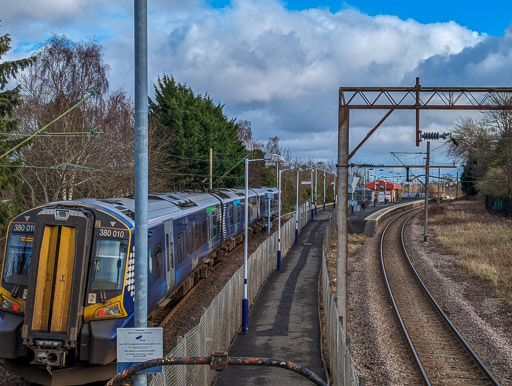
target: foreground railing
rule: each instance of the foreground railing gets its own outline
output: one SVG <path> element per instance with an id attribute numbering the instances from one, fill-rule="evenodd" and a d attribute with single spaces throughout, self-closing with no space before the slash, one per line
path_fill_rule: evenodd
<path id="1" fill-rule="evenodd" d="M 327 369 L 333 385 L 359 385 L 358 377 L 349 351 L 349 347 L 345 340 L 345 336 L 336 306 L 336 301 L 333 295 L 330 285 L 330 280 L 327 267 L 327 258 L 333 236 L 336 229 L 336 216 L 333 214 L 330 219 L 324 235 L 322 254 L 321 283 L 325 322 L 325 331 L 328 351 L 325 356 L 328 364 Z"/>

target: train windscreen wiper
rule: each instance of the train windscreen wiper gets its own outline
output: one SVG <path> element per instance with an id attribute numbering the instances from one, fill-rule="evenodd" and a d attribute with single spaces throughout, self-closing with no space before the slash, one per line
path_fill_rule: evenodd
<path id="1" fill-rule="evenodd" d="M 96 258 L 94 261 L 94 266 L 96 277 L 100 279 L 98 280 L 97 281 L 98 287 L 100 294 L 101 302 L 104 303 L 106 302 L 106 294 L 102 287 L 102 280 L 101 267 L 99 259 Z"/>
<path id="2" fill-rule="evenodd" d="M 20 287 L 22 278 L 26 276 L 28 272 L 30 265 L 31 259 L 31 255 L 26 259 L 22 270 L 20 274 L 17 279 L 12 291 L 11 290 L 11 294 L 15 299 L 16 297 Z M 18 259 L 20 256 L 18 252 L 16 252 L 17 256 Z"/>

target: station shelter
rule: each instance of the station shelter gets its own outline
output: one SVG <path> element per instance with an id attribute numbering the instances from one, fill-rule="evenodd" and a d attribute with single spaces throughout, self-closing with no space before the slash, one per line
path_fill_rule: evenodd
<path id="1" fill-rule="evenodd" d="M 402 185 L 386 180 L 376 180 L 371 182 L 370 182 L 365 185 L 366 189 L 370 189 L 376 193 L 375 199 L 376 199 L 378 203 L 391 202 L 395 202 L 401 198 L 402 190 Z"/>

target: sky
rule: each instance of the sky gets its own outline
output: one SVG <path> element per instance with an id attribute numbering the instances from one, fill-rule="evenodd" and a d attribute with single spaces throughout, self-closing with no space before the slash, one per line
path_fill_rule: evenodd
<path id="1" fill-rule="evenodd" d="M 195 93 L 207 94 L 223 105 L 227 117 L 251 121 L 254 138 L 263 142 L 277 135 L 282 146 L 289 148 L 293 156 L 312 161 L 337 161 L 338 87 L 343 86 L 414 86 L 416 76 L 420 78 L 422 86 L 512 86 L 512 2 L 491 0 L 485 2 L 452 0 L 437 1 L 393 0 L 308 1 L 302 0 L 148 0 L 149 91 L 152 95 L 154 82 L 164 73 L 191 87 Z M 109 78 L 111 90 L 122 88 L 133 96 L 133 2 L 125 0 L 23 0 L 2 6 L 0 34 L 9 33 L 13 39 L 12 50 L 5 59 L 21 58 L 33 53 L 53 34 L 64 35 L 75 41 L 95 39 L 105 47 L 104 60 L 110 67 Z M 408 153 L 425 152 L 425 143 L 415 147 L 415 124 L 414 111 L 394 112 L 353 157 L 352 161 L 379 164 L 398 164 L 393 152 L 406 164 L 423 164 L 424 155 Z M 423 131 L 449 131 L 460 118 L 470 116 L 479 120 L 481 113 L 457 112 L 422 112 L 420 125 Z M 350 149 L 354 148 L 386 112 L 360 110 L 350 114 Z M 432 142 L 432 164 L 452 164 L 440 142 Z"/>

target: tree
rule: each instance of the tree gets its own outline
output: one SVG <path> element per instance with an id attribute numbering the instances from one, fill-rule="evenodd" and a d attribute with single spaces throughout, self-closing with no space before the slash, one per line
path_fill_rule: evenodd
<path id="1" fill-rule="evenodd" d="M 133 190 L 133 104 L 124 91 L 120 90 L 109 93 L 107 80 L 108 66 L 102 62 L 103 47 L 94 41 L 76 43 L 63 36 L 53 36 L 37 54 L 34 64 L 29 67 L 21 79 L 24 97 L 23 105 L 17 111 L 18 116 L 24 118 L 18 133 L 27 135 L 33 133 L 62 114 L 94 91 L 95 95 L 64 116 L 33 140 L 19 155 L 23 168 L 20 175 L 24 182 L 18 189 L 24 206 L 32 206 L 44 202 L 59 200 L 69 200 L 86 196 L 102 198 L 130 194 Z"/>
<path id="2" fill-rule="evenodd" d="M 10 135 L 14 133 L 21 121 L 13 116 L 16 108 L 21 102 L 19 85 L 9 89 L 7 87 L 10 81 L 16 77 L 18 72 L 24 69 L 32 63 L 33 59 L 30 58 L 12 61 L 1 61 L 10 48 L 11 39 L 9 34 L 0 36 L 0 133 L 2 136 L 0 143 L 0 156 L 12 148 L 20 141 L 12 140 Z M 19 170 L 19 163 L 16 158 L 16 153 L 0 158 L 0 197 L 2 200 L 6 198 L 5 194 L 13 189 L 20 181 L 17 175 Z M 0 224 L 5 224 L 7 219 L 12 216 L 12 203 L 8 202 L 3 202 L 0 206 Z"/>
<path id="3" fill-rule="evenodd" d="M 195 95 L 191 88 L 175 81 L 173 77 L 165 75 L 156 82 L 154 99 L 149 101 L 150 120 L 155 126 L 156 136 L 169 139 L 169 145 L 166 149 L 162 149 L 165 162 L 170 165 L 168 190 L 176 190 L 188 188 L 197 188 L 206 186 L 209 173 L 209 148 L 213 149 L 214 156 L 213 165 L 213 171 L 214 181 L 218 181 L 215 187 L 223 186 L 232 187 L 242 185 L 244 172 L 242 159 L 246 156 L 246 151 L 237 134 L 237 125 L 234 119 L 230 120 L 223 114 L 223 106 L 219 104 L 215 105 L 210 96 Z"/>
<path id="4" fill-rule="evenodd" d="M 259 141 L 255 140 L 252 135 L 252 129 L 251 122 L 246 120 L 242 120 L 237 123 L 237 131 L 239 140 L 243 143 L 247 150 L 252 151 L 263 148 L 263 144 Z"/>

